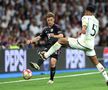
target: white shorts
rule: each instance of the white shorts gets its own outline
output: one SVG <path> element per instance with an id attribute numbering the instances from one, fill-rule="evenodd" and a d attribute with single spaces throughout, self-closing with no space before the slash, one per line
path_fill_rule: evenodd
<path id="1" fill-rule="evenodd" d="M 69 45 L 71 48 L 80 49 L 84 50 L 87 56 L 95 56 L 96 54 L 94 49 L 90 49 L 86 47 L 79 43 L 77 38 L 68 38 Z"/>

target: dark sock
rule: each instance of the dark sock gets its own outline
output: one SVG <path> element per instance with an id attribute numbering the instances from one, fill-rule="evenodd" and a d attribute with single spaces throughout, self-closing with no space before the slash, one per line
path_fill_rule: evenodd
<path id="1" fill-rule="evenodd" d="M 51 66 L 50 71 L 50 80 L 53 80 L 55 75 L 56 67 L 52 68 Z"/>
<path id="2" fill-rule="evenodd" d="M 45 61 L 41 59 L 38 59 L 37 63 L 40 67 L 43 63 Z"/>

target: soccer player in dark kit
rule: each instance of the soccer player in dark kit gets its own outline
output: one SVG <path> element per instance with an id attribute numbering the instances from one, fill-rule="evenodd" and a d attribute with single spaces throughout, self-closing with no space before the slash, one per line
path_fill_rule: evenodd
<path id="1" fill-rule="evenodd" d="M 58 26 L 60 25 L 55 24 L 55 16 L 52 12 L 48 12 L 46 16 L 47 26 L 45 27 L 44 28 L 41 34 L 38 36 L 30 40 L 27 40 L 27 44 L 28 44 L 39 41 L 40 39 L 45 40 L 45 51 L 46 51 L 60 38 L 64 37 L 63 33 L 60 27 Z M 54 81 L 54 77 L 56 69 L 56 64 L 58 56 L 58 52 L 56 52 L 50 56 L 50 61 L 51 59 L 50 64 L 50 78 L 48 82 L 50 84 L 52 84 Z M 40 67 L 44 61 L 45 60 L 39 59 L 38 62 L 30 62 L 30 66 L 33 68 L 37 69 L 38 71 L 40 68 Z"/>

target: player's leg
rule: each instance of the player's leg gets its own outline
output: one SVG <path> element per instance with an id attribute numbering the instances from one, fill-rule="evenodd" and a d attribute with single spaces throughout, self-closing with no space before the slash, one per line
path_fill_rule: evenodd
<path id="1" fill-rule="evenodd" d="M 38 62 L 31 62 L 29 63 L 31 67 L 37 69 L 35 70 L 40 70 L 40 66 L 43 64 L 44 60 L 45 60 L 47 59 L 43 59 L 40 57 L 39 58 L 37 61 Z M 47 48 L 44 48 L 44 52 L 48 50 Z M 40 52 L 37 54 L 40 56 Z"/>
<path id="2" fill-rule="evenodd" d="M 39 66 L 40 68 L 40 66 L 43 62 L 44 60 L 50 56 L 59 49 L 60 49 L 62 45 L 68 45 L 73 48 L 83 49 L 85 48 L 78 44 L 78 43 L 77 39 L 73 38 L 60 38 L 47 52 L 43 51 L 45 52 L 40 52 L 39 54 L 42 59 L 38 60 L 38 63 L 32 63 L 31 67 L 32 66 L 35 66 L 35 70 L 36 69 L 39 68 L 36 66 Z M 36 68 L 36 67 L 37 67 L 37 68 Z"/>
<path id="3" fill-rule="evenodd" d="M 68 45 L 68 39 L 66 38 L 60 38 L 48 51 L 44 53 L 45 54 L 41 56 L 43 57 L 44 55 L 44 58 L 47 58 L 55 52 L 60 49 L 62 45 Z"/>
<path id="4" fill-rule="evenodd" d="M 44 60 L 42 59 L 38 59 L 38 61 L 36 62 L 31 62 L 29 63 L 31 67 L 37 70 L 40 70 L 40 66 L 43 64 Z"/>
<path id="5" fill-rule="evenodd" d="M 73 48 L 82 49 L 83 49 L 85 48 L 80 45 L 79 44 L 76 38 L 60 38 L 47 52 L 41 53 L 40 54 L 41 58 L 45 60 L 47 58 L 51 55 L 56 51 L 60 49 L 62 45 L 68 45 Z"/>
<path id="6" fill-rule="evenodd" d="M 87 51 L 86 55 L 87 53 L 88 55 L 88 56 L 94 65 L 96 65 L 96 66 L 100 73 L 101 72 L 103 76 L 104 77 L 107 84 L 108 86 L 108 77 L 107 72 L 106 72 L 104 67 L 98 60 L 94 50 L 90 50 L 92 51 Z M 92 55 L 93 53 L 93 57 Z"/>
<path id="7" fill-rule="evenodd" d="M 49 79 L 48 83 L 51 84 L 54 82 L 54 78 L 56 70 L 56 65 L 57 59 L 52 57 L 50 63 L 50 81 Z"/>

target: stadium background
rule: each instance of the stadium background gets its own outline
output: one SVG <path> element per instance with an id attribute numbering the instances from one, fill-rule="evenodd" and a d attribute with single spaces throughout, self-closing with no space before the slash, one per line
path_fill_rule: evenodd
<path id="1" fill-rule="evenodd" d="M 100 23 L 99 32 L 95 39 L 95 48 L 98 58 L 103 65 L 107 68 L 108 68 L 108 0 L 0 0 L 0 89 L 3 90 L 46 90 L 99 90 L 107 90 L 108 88 L 106 86 L 102 76 L 97 71 L 95 67 L 86 56 L 84 52 L 80 50 L 76 50 L 64 47 L 62 48 L 60 53 L 59 58 L 57 65 L 57 69 L 55 79 L 55 84 L 51 85 L 46 84 L 49 78 L 49 60 L 45 61 L 43 65 L 42 66 L 41 71 L 36 71 L 29 66 L 29 62 L 32 60 L 33 61 L 37 60 L 38 58 L 37 52 L 41 49 L 42 49 L 44 45 L 44 41 L 39 41 L 38 43 L 34 43 L 29 45 L 26 44 L 26 40 L 34 37 L 40 33 L 42 32 L 42 28 L 46 25 L 45 16 L 48 11 L 51 11 L 55 13 L 56 17 L 56 23 L 60 25 L 62 29 L 66 36 L 67 37 L 77 37 L 78 33 L 81 29 L 81 21 L 82 13 L 85 8 L 88 4 L 92 4 L 95 5 L 96 9 L 96 16 L 98 19 Z M 32 79 L 28 80 L 24 80 L 22 77 L 22 71 L 27 68 L 28 68 L 32 70 L 33 71 L 33 75 Z"/>
<path id="2" fill-rule="evenodd" d="M 100 23 L 100 27 L 98 35 L 96 37 L 95 41 L 96 51 L 99 59 L 105 67 L 108 67 L 108 47 L 107 49 L 108 43 L 108 0 L 0 0 L 0 73 L 19 72 L 23 71 L 23 69 L 29 68 L 31 69 L 28 64 L 31 60 L 37 60 L 38 56 L 37 53 L 38 49 L 43 47 L 44 43 L 44 41 L 39 41 L 38 43 L 34 43 L 29 45 L 26 44 L 26 40 L 34 37 L 40 33 L 42 32 L 42 28 L 46 25 L 45 18 L 45 14 L 49 11 L 51 11 L 55 13 L 56 17 L 56 23 L 60 25 L 62 29 L 66 36 L 67 37 L 77 37 L 78 33 L 81 29 L 81 21 L 82 13 L 85 8 L 88 4 L 92 4 L 96 6 L 96 17 L 99 19 Z M 71 69 L 90 68 L 94 68 L 94 67 L 85 55 L 86 54 L 82 51 L 78 50 L 73 50 L 69 48 L 62 48 L 62 50 L 59 59 L 58 65 L 58 69 Z M 47 71 L 49 65 L 47 60 L 42 68 L 42 69 Z"/>

